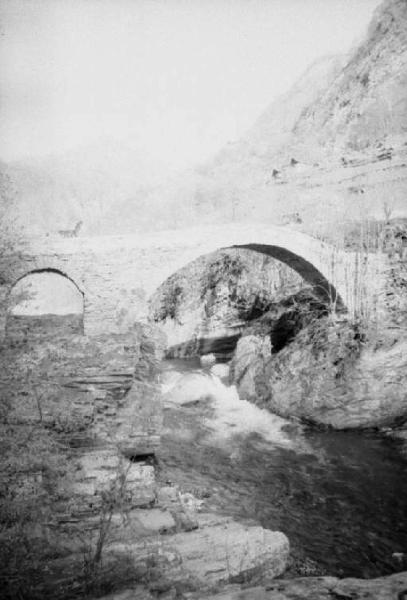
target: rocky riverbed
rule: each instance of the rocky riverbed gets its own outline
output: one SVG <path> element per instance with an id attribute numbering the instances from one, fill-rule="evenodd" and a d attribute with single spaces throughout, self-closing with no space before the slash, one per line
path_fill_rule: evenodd
<path id="1" fill-rule="evenodd" d="M 35 540 L 37 561 L 18 552 L 21 569 L 13 568 L 6 597 L 13 598 L 13 578 L 21 577 L 20 585 L 29 587 L 31 599 L 55 596 L 55 588 L 61 598 L 81 597 L 143 584 L 140 593 L 161 597 L 197 597 L 216 593 L 228 583 L 257 587 L 253 594 L 268 594 L 278 591 L 271 583 L 276 576 L 294 578 L 301 575 L 375 577 L 402 569 L 405 561 L 405 463 L 397 457 L 397 445 L 374 435 L 310 431 L 297 421 L 288 421 L 238 397 L 235 388 L 227 385 L 228 365 L 214 364 L 210 356 L 203 371 L 195 362 L 158 362 L 164 341 L 155 330 L 140 327 L 123 337 L 92 339 L 70 334 L 60 340 L 16 340 L 3 357 L 3 384 L 14 391 L 9 419 L 22 451 L 34 435 L 36 456 L 26 455 L 22 464 L 3 469 L 9 496 L 3 496 L 3 506 L 26 513 L 33 500 L 43 509 L 41 520 L 24 522 L 25 539 Z M 323 599 L 343 583 L 336 580 L 315 579 Z M 3 533 L 4 549 L 15 519 L 10 513 Z M 160 370 L 164 405 L 164 431 L 157 377 Z M 285 582 L 279 592 L 290 598 L 293 589 Z M 15 446 L 4 446 L 5 466 Z M 399 592 L 403 579 L 392 579 Z M 224 592 L 236 598 L 236 587 Z"/>
<path id="2" fill-rule="evenodd" d="M 351 579 L 344 579 L 340 580 L 334 577 L 314 577 L 296 578 L 289 580 L 280 580 L 265 586 L 245 587 L 238 585 L 226 585 L 219 593 L 206 595 L 190 593 L 181 596 L 186 600 L 336 600 L 340 599 L 365 600 L 404 600 L 407 596 L 407 573 L 399 573 L 391 576 L 369 580 Z M 154 600 L 155 596 L 150 593 L 145 587 L 138 586 L 117 594 L 106 596 L 102 600 Z M 177 597 L 173 592 L 166 596 L 171 600 Z"/>
<path id="3" fill-rule="evenodd" d="M 406 572 L 382 577 L 376 575 L 402 570 L 405 560 L 401 549 L 405 547 L 404 498 L 406 492 L 399 488 L 406 463 L 395 459 L 396 448 L 377 437 L 321 432 L 316 435 L 240 400 L 234 391 L 209 374 L 210 370 L 226 376 L 228 370 L 221 364 L 200 371 L 196 362 L 171 361 L 163 364 L 163 385 L 165 416 L 163 437 L 159 456 L 157 505 L 151 523 L 161 523 L 161 550 L 160 577 L 146 586 L 139 585 L 108 596 L 112 600 L 145 600 L 158 597 L 203 600 L 273 600 L 358 598 L 375 599 L 402 598 L 407 586 Z M 128 551 L 142 563 L 141 545 L 122 540 L 107 551 Z M 288 540 L 284 534 L 272 533 L 270 529 L 281 528 L 290 540 L 290 557 L 288 557 Z M 256 525 L 254 519 L 259 520 L 265 529 Z M 390 462 L 394 481 L 390 482 Z"/>

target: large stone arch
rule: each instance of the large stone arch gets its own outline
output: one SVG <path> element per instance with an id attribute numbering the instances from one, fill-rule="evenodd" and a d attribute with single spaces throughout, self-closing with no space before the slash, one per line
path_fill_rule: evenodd
<path id="1" fill-rule="evenodd" d="M 299 232 L 288 231 L 284 228 L 259 226 L 224 228 L 212 231 L 210 237 L 205 238 L 205 234 L 196 237 L 192 244 L 185 243 L 175 251 L 171 248 L 161 257 L 159 270 L 150 277 L 148 293 L 150 297 L 160 285 L 173 274 L 195 260 L 216 251 L 231 248 L 242 248 L 267 255 L 280 261 L 294 270 L 312 286 L 319 297 L 330 304 L 333 310 L 348 310 L 352 313 L 354 296 L 352 288 L 355 280 L 354 271 L 354 254 L 341 252 L 336 248 Z"/>
<path id="2" fill-rule="evenodd" d="M 241 249 L 251 252 L 266 255 L 285 265 L 294 271 L 313 288 L 315 295 L 333 311 L 340 312 L 346 312 L 346 306 L 340 294 L 330 280 L 313 264 L 308 260 L 285 247 L 279 245 L 254 243 L 236 244 L 228 246 L 219 246 L 215 243 L 207 243 L 198 248 L 186 249 L 174 257 L 174 261 L 170 261 L 166 264 L 162 263 L 162 267 L 168 276 L 162 279 L 157 287 L 152 290 L 148 298 L 149 310 L 149 318 L 153 318 L 155 297 L 161 286 L 173 275 L 191 266 L 198 260 L 212 255 L 218 251 L 223 251 L 231 249 Z M 204 347 L 211 343 L 211 335 L 215 341 L 216 337 L 223 338 L 225 342 L 229 336 L 230 342 L 239 332 L 239 325 L 234 331 L 225 323 L 224 327 L 218 322 L 216 332 L 203 321 L 194 323 L 187 314 L 182 314 L 182 323 L 170 318 L 165 320 L 161 325 L 167 337 L 167 341 L 172 350 L 176 349 L 184 351 L 183 347 L 194 347 L 198 340 L 204 343 Z M 205 264 L 200 261 L 198 265 Z"/>
<path id="3" fill-rule="evenodd" d="M 346 306 L 341 296 L 335 286 L 309 261 L 286 248 L 278 246 L 252 243 L 254 244 L 237 245 L 233 247 L 239 248 L 243 248 L 264 254 L 282 262 L 297 272 L 306 281 L 312 285 L 316 294 L 325 302 L 330 305 L 336 310 L 346 310 Z"/>
<path id="4" fill-rule="evenodd" d="M 171 276 L 196 260 L 219 250 L 226 250 L 230 248 L 241 248 L 267 255 L 283 263 L 295 271 L 308 283 L 313 287 L 316 294 L 322 300 L 331 306 L 333 310 L 338 310 L 342 311 L 346 310 L 346 305 L 340 294 L 333 283 L 313 264 L 303 257 L 284 247 L 268 244 L 248 243 L 250 244 L 236 244 L 229 246 L 208 247 L 206 252 L 201 251 L 197 253 L 183 255 L 181 262 L 178 256 L 173 266 L 167 265 L 166 271 L 166 275 L 150 294 L 150 296 Z"/>

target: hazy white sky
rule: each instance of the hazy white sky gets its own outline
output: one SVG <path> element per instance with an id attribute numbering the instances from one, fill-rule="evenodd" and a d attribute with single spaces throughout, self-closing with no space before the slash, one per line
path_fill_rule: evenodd
<path id="1" fill-rule="evenodd" d="M 147 152 L 181 167 L 206 158 L 228 141 L 238 138 L 254 121 L 275 96 L 285 91 L 313 60 L 324 54 L 346 52 L 355 40 L 361 39 L 378 0 L 14 0 L 0 0 L 0 158 L 8 160 L 27 155 L 39 155 L 58 152 L 108 136 L 137 139 Z"/>

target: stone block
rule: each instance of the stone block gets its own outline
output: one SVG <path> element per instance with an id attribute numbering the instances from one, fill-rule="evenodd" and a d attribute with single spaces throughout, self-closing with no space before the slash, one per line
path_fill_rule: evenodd
<path id="1" fill-rule="evenodd" d="M 179 533 L 159 539 L 155 544 L 125 543 L 112 543 L 106 549 L 107 556 L 119 560 L 123 556 L 130 558 L 136 569 L 149 557 L 150 565 L 157 557 L 161 558 L 157 577 L 170 581 L 174 584 L 186 584 L 196 589 L 239 580 L 250 581 L 261 579 L 271 579 L 284 572 L 289 554 L 289 541 L 283 533 L 266 530 L 259 526 L 246 526 L 227 519 L 216 524 L 195 531 Z"/>
<path id="2" fill-rule="evenodd" d="M 121 485 L 122 477 L 126 480 L 123 488 L 124 498 L 128 507 L 151 505 L 155 500 L 155 474 L 154 467 L 143 462 L 133 463 L 121 456 L 116 448 L 103 448 L 101 449 L 94 449 L 85 453 L 77 459 L 78 470 L 76 472 L 72 488 L 74 493 L 83 496 L 94 496 L 110 489 L 117 483 L 116 487 Z"/>
<path id="3" fill-rule="evenodd" d="M 233 521 L 229 521 L 223 524 L 173 536 L 171 540 L 171 546 L 181 555 L 185 569 L 204 584 L 212 584 L 259 576 L 271 578 L 283 573 L 286 567 L 289 553 L 289 541 L 283 533 L 266 530 L 259 526 L 249 527 Z"/>
<path id="4" fill-rule="evenodd" d="M 155 500 L 155 471 L 153 466 L 140 463 L 132 464 L 126 475 L 126 489 L 127 499 L 131 506 L 143 506 L 152 504 Z"/>
<path id="5" fill-rule="evenodd" d="M 159 447 L 162 424 L 162 412 L 161 401 L 158 386 L 147 382 L 135 381 L 124 399 L 121 407 L 116 414 L 112 431 L 115 442 L 119 445 L 122 452 L 127 456 L 133 457 L 155 453 Z"/>

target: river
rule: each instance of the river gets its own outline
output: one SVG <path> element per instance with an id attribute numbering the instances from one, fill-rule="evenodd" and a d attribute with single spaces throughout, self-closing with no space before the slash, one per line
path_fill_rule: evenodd
<path id="1" fill-rule="evenodd" d="M 311 574 L 327 574 L 341 576 L 373 577 L 401 570 L 401 565 L 394 553 L 407 552 L 407 491 L 406 462 L 399 453 L 395 442 L 373 433 L 357 432 L 317 431 L 278 417 L 239 398 L 234 387 L 229 387 L 194 360 L 163 360 L 162 369 L 162 385 L 164 400 L 164 429 L 159 464 L 166 479 L 180 484 L 185 491 L 192 491 L 204 497 L 204 509 L 232 515 L 240 519 L 254 519 L 266 528 L 283 531 L 290 540 L 293 564 L 302 564 L 302 575 L 307 564 Z"/>

